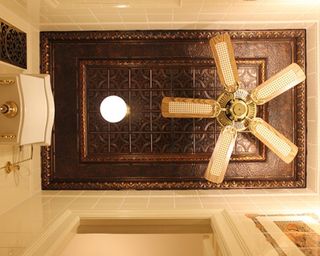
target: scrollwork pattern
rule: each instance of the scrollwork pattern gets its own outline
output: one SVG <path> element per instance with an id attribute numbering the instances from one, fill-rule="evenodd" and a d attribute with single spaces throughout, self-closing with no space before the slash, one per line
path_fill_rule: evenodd
<path id="1" fill-rule="evenodd" d="M 27 40 L 26 37 L 26 33 L 19 30 L 13 26 L 5 22 L 0 20 L 1 29 L 0 36 L 0 60 L 17 66 L 26 69 L 27 67 L 27 51 L 26 44 Z"/>

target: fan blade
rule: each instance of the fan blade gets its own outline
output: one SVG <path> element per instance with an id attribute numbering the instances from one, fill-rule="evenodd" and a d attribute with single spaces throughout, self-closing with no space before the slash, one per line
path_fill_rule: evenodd
<path id="1" fill-rule="evenodd" d="M 214 118 L 219 115 L 221 110 L 220 105 L 217 101 L 210 99 L 202 99 L 184 98 L 164 97 L 161 106 L 161 110 L 163 117 L 180 118 Z"/>
<path id="2" fill-rule="evenodd" d="M 237 67 L 235 60 L 234 53 L 229 34 L 222 34 L 210 39 L 209 43 L 212 50 L 219 77 L 221 82 L 224 86 L 226 91 L 231 93 L 236 91 L 238 87 L 238 83 L 239 79 Z"/>
<path id="3" fill-rule="evenodd" d="M 249 130 L 261 141 L 271 150 L 286 163 L 290 163 L 294 158 L 297 154 L 298 150 L 297 146 L 295 145 L 283 135 L 266 122 L 260 118 L 255 118 L 250 121 L 249 126 Z"/>
<path id="4" fill-rule="evenodd" d="M 303 71 L 297 63 L 293 63 L 287 67 L 273 76 L 269 79 L 251 91 L 251 98 L 257 105 L 261 105 L 267 102 L 305 80 L 305 75 Z"/>
<path id="5" fill-rule="evenodd" d="M 205 178 L 211 182 L 220 183 L 223 181 L 232 152 L 235 144 L 237 132 L 235 127 L 231 126 L 227 126 L 222 129 L 216 144 L 212 155 L 205 173 Z"/>

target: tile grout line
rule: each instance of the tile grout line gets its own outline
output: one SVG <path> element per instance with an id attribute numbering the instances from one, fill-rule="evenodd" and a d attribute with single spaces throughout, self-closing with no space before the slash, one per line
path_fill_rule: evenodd
<path id="1" fill-rule="evenodd" d="M 91 207 L 90 209 L 95 209 L 98 204 L 99 203 L 101 203 L 99 202 L 103 199 L 102 198 L 101 196 Z"/>
<path id="2" fill-rule="evenodd" d="M 150 201 L 150 196 L 149 194 L 146 206 L 146 209 L 149 209 Z"/>
<path id="3" fill-rule="evenodd" d="M 127 197 L 123 197 L 121 202 L 118 207 L 119 210 L 122 209 L 124 204 L 125 200 Z"/>

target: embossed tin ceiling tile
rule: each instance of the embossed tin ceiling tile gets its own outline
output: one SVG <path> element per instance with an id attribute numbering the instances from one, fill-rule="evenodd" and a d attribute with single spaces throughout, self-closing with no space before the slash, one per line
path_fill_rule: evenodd
<path id="1" fill-rule="evenodd" d="M 214 143 L 214 134 L 220 132 L 220 127 L 208 119 L 165 119 L 160 114 L 160 102 L 164 95 L 179 97 L 191 97 L 195 94 L 203 95 L 207 98 L 218 98 L 215 94 L 216 88 L 220 87 L 215 78 L 215 69 L 212 64 L 208 66 L 205 61 L 199 61 L 199 67 L 191 67 L 183 61 L 172 65 L 171 61 L 161 60 L 154 61 L 152 70 L 144 60 L 127 61 L 103 60 L 80 60 L 81 70 L 79 74 L 81 83 L 80 113 L 83 115 L 80 121 L 81 137 L 80 135 L 81 162 L 113 162 L 126 161 L 131 162 L 142 161 L 155 162 L 176 160 L 176 155 L 180 154 L 180 161 L 192 161 L 201 162 L 209 159 Z M 130 105 L 130 114 L 121 122 L 114 124 L 105 124 L 97 108 L 102 100 L 109 95 L 116 95 L 121 97 Z M 240 161 L 265 160 L 265 150 L 263 144 L 248 134 L 243 134 L 237 141 L 232 160 Z M 264 79 L 265 73 L 265 60 L 261 59 L 238 61 L 243 88 L 254 87 Z M 167 75 L 169 81 L 168 90 L 164 90 L 156 85 L 166 85 L 160 77 L 158 73 Z M 260 116 L 265 117 L 265 107 L 261 107 Z M 160 118 L 153 118 L 158 114 Z M 159 93 L 160 97 L 154 98 Z M 179 68 L 175 65 L 179 63 Z M 130 64 L 130 68 L 125 66 Z"/>
<path id="2" fill-rule="evenodd" d="M 0 40 L 0 60 L 19 67 L 26 69 L 27 67 L 27 57 L 26 38 L 26 34 L 15 27 L 4 21 L 0 20 L 1 27 Z"/>

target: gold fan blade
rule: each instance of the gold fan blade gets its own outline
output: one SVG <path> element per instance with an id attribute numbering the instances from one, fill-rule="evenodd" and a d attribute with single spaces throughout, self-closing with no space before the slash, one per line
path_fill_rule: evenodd
<path id="1" fill-rule="evenodd" d="M 217 101 L 210 99 L 202 99 L 184 98 L 164 97 L 162 101 L 161 107 L 162 117 L 179 118 L 214 118 L 219 115 L 221 109 L 220 105 Z"/>
<path id="2" fill-rule="evenodd" d="M 235 144 L 237 132 L 233 126 L 227 126 L 222 129 L 216 144 L 212 155 L 205 173 L 205 178 L 211 182 L 220 183 L 223 181 L 232 152 Z"/>
<path id="3" fill-rule="evenodd" d="M 210 39 L 209 43 L 212 50 L 215 62 L 217 69 L 218 75 L 222 84 L 224 85 L 226 91 L 231 93 L 237 91 L 238 85 L 239 77 L 234 55 L 234 51 L 231 42 L 229 34 L 222 34 Z"/>
<path id="4" fill-rule="evenodd" d="M 287 67 L 251 91 L 251 98 L 257 105 L 261 105 L 267 102 L 305 80 L 305 75 L 302 69 L 295 63 L 293 63 Z"/>
<path id="5" fill-rule="evenodd" d="M 295 145 L 283 135 L 266 122 L 260 118 L 255 118 L 250 121 L 249 126 L 249 130 L 261 141 L 271 150 L 286 163 L 290 163 L 294 158 L 297 154 L 298 150 L 297 146 Z"/>

